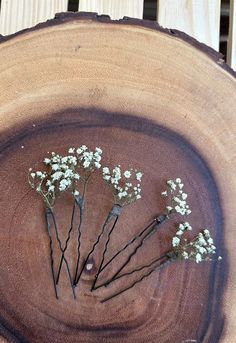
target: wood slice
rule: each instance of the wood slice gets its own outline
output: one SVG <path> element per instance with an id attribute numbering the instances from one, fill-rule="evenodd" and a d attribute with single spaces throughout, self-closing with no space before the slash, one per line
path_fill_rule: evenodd
<path id="1" fill-rule="evenodd" d="M 0 237 L 0 332 L 2 339 L 11 342 L 156 342 L 160 343 L 201 342 L 234 342 L 236 335 L 235 313 L 236 291 L 234 218 L 236 193 L 235 166 L 236 88 L 235 75 L 223 62 L 219 54 L 182 33 L 163 29 L 151 22 L 132 20 L 111 21 L 106 17 L 83 13 L 76 15 L 60 14 L 56 19 L 9 37 L 2 37 L 0 47 L 0 131 L 1 224 Z M 65 268 L 63 266 L 59 289 L 59 300 L 55 298 L 50 268 L 50 253 L 42 200 L 28 185 L 27 174 L 29 167 L 40 168 L 43 157 L 50 151 L 66 153 L 68 147 L 85 144 L 92 148 L 102 146 L 105 163 L 112 166 L 119 163 L 125 168 L 132 166 L 144 171 L 143 188 L 143 199 L 124 209 L 110 243 L 107 259 L 164 209 L 166 203 L 160 196 L 167 179 L 179 176 L 184 180 L 193 212 L 188 220 L 194 228 L 193 235 L 205 227 L 211 228 L 217 247 L 217 252 L 224 257 L 221 262 L 214 261 L 198 264 L 190 261 L 173 263 L 161 271 L 157 271 L 125 293 L 105 303 L 99 301 L 133 282 L 134 276 L 125 278 L 95 292 L 89 292 L 101 258 L 102 246 L 93 255 L 94 266 L 91 271 L 84 273 L 76 290 L 77 299 L 73 299 Z M 112 203 L 109 189 L 94 176 L 88 188 L 87 204 L 82 235 L 81 264 L 95 241 Z M 159 232 L 146 241 L 127 267 L 126 271 L 148 262 L 168 249 L 179 220 L 175 219 L 163 225 Z M 72 208 L 71 198 L 63 196 L 55 209 L 61 236 L 65 238 Z M 71 267 L 75 269 L 76 237 L 75 231 L 67 254 Z M 127 251 L 101 276 L 102 280 L 112 274 L 127 256 Z"/>

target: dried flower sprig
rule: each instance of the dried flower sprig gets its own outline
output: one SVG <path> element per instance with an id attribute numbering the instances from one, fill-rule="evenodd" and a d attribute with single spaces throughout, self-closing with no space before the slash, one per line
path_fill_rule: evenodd
<path id="1" fill-rule="evenodd" d="M 140 183 L 143 175 L 143 173 L 139 171 L 131 169 L 125 170 L 123 173 L 119 164 L 112 171 L 107 167 L 103 167 L 103 178 L 106 183 L 111 187 L 113 194 L 114 198 L 114 202 L 122 207 L 131 203 L 141 198 L 141 187 Z"/>
<path id="2" fill-rule="evenodd" d="M 172 245 L 174 249 L 175 254 L 180 258 L 185 259 L 193 259 L 197 263 L 206 260 L 210 260 L 210 255 L 215 254 L 216 252 L 216 248 L 214 244 L 214 240 L 212 238 L 208 229 L 203 229 L 192 241 L 188 242 L 188 240 L 183 237 L 186 230 L 192 230 L 191 226 L 187 223 L 179 224 L 179 229 L 176 233 L 176 235 L 172 240 Z M 221 259 L 221 257 L 218 258 Z"/>
<path id="3" fill-rule="evenodd" d="M 29 182 L 32 188 L 43 197 L 44 202 L 45 202 L 47 207 L 52 208 L 55 202 L 56 196 L 61 192 L 71 189 L 73 194 L 78 191 L 76 190 L 77 184 L 80 179 L 80 174 L 76 170 L 78 162 L 76 158 L 70 155 L 66 156 L 62 156 L 52 151 L 50 158 L 46 157 L 43 162 L 47 167 L 48 171 L 32 171 L 32 168 L 29 169 Z"/>
<path id="4" fill-rule="evenodd" d="M 99 276 L 102 270 L 106 254 L 109 244 L 112 232 L 113 232 L 120 216 L 121 211 L 122 207 L 126 206 L 140 199 L 141 199 L 141 185 L 140 185 L 143 174 L 142 172 L 133 169 L 125 170 L 123 173 L 119 164 L 110 173 L 110 169 L 107 167 L 103 167 L 103 178 L 105 182 L 109 185 L 112 190 L 114 199 L 114 205 L 112 211 L 118 206 L 119 210 L 119 214 L 116 218 L 113 225 L 109 231 L 107 237 L 102 255 L 102 258 L 98 268 L 98 272 L 96 273 L 94 281 L 92 285 L 91 290 L 92 291 L 96 289 L 96 283 Z"/>
<path id="5" fill-rule="evenodd" d="M 186 200 L 188 196 L 186 192 L 184 192 L 184 184 L 181 179 L 179 177 L 174 180 L 168 180 L 167 183 L 168 189 L 160 193 L 164 196 L 169 198 L 169 202 L 168 206 L 166 206 L 167 215 L 169 215 L 172 213 L 177 213 L 181 215 L 187 215 L 191 214 L 191 211 L 188 204 L 187 205 L 187 200 Z"/>
<path id="6" fill-rule="evenodd" d="M 155 266 L 145 274 L 133 282 L 130 286 L 126 287 L 102 300 L 101 304 L 114 298 L 130 289 L 157 270 L 178 259 L 186 260 L 189 259 L 193 260 L 197 263 L 206 260 L 211 260 L 210 256 L 216 253 L 216 248 L 213 240 L 208 229 L 203 230 L 193 239 L 189 241 L 185 238 L 184 239 L 184 234 L 188 231 L 192 231 L 191 225 L 187 222 L 179 224 L 178 230 L 175 235 L 172 239 L 172 249 L 165 254 L 149 263 L 133 270 L 122 274 L 116 277 L 114 281 L 133 274 L 137 272 L 141 271 L 154 265 Z M 219 255 L 218 260 L 220 260 L 223 258 Z M 157 262 L 162 262 L 159 264 L 156 265 Z"/>
<path id="7" fill-rule="evenodd" d="M 77 159 L 80 170 L 81 178 L 83 181 L 83 187 L 82 196 L 75 194 L 75 198 L 76 202 L 80 209 L 80 223 L 77 230 L 78 232 L 77 258 L 75 271 L 74 280 L 73 284 L 76 285 L 79 271 L 80 254 L 81 236 L 81 230 L 85 203 L 84 201 L 85 197 L 86 189 L 89 179 L 92 173 L 101 168 L 102 153 L 102 149 L 98 147 L 95 148 L 95 151 L 89 150 L 87 146 L 83 145 L 76 149 L 74 148 L 69 148 L 69 153 L 75 154 Z"/>

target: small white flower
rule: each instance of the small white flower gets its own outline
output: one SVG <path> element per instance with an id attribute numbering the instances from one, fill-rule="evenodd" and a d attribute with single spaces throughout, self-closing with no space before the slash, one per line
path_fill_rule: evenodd
<path id="1" fill-rule="evenodd" d="M 68 153 L 74 153 L 75 152 L 75 148 L 69 148 Z"/>
<path id="2" fill-rule="evenodd" d="M 78 155 L 82 154 L 83 152 L 84 151 L 80 148 L 79 147 L 76 151 Z"/>
<path id="3" fill-rule="evenodd" d="M 206 253 L 207 251 L 205 248 L 200 246 L 198 249 L 199 253 L 202 254 Z"/>
<path id="4" fill-rule="evenodd" d="M 172 242 L 172 246 L 175 247 L 179 245 L 180 243 L 180 239 L 177 237 L 173 237 Z"/>
<path id="5" fill-rule="evenodd" d="M 32 173 L 30 174 L 33 179 L 34 179 L 36 174 L 34 173 Z"/>
<path id="6" fill-rule="evenodd" d="M 208 238 L 207 242 L 211 245 L 215 243 L 214 242 L 212 238 L 210 238 L 212 237 Z"/>
<path id="7" fill-rule="evenodd" d="M 125 179 L 126 178 L 130 178 L 131 176 L 131 172 L 127 170 L 124 172 Z"/>
<path id="8" fill-rule="evenodd" d="M 45 158 L 44 161 L 45 164 L 47 165 L 51 163 L 51 159 L 47 158 Z"/>
<path id="9" fill-rule="evenodd" d="M 59 186 L 59 190 L 62 191 L 63 191 L 70 185 L 70 181 L 66 179 L 62 179 L 60 182 Z"/>
<path id="10" fill-rule="evenodd" d="M 64 174 L 60 171 L 56 171 L 55 173 L 51 175 L 53 181 L 59 180 L 63 175 Z"/>
<path id="11" fill-rule="evenodd" d="M 109 174 L 110 172 L 109 168 L 108 167 L 104 167 L 103 170 L 103 174 Z"/>
<path id="12" fill-rule="evenodd" d="M 55 190 L 55 186 L 54 185 L 50 185 L 52 186 L 49 186 L 48 190 L 49 192 L 53 192 Z"/>
<path id="13" fill-rule="evenodd" d="M 71 169 L 67 169 L 64 174 L 64 177 L 66 178 L 70 177 L 73 177 L 74 174 L 72 170 Z"/>
<path id="14" fill-rule="evenodd" d="M 96 152 L 99 152 L 97 153 L 102 154 L 102 149 L 98 147 L 95 148 Z"/>
<path id="15" fill-rule="evenodd" d="M 78 190 L 74 190 L 73 194 L 75 195 L 73 196 L 78 196 L 79 195 L 79 191 Z"/>
<path id="16" fill-rule="evenodd" d="M 76 174 L 74 174 L 73 178 L 77 180 L 81 179 L 80 178 L 80 176 L 77 172 Z"/>
<path id="17" fill-rule="evenodd" d="M 84 169 L 85 168 L 88 168 L 90 165 L 90 163 L 87 159 L 83 164 Z"/>
<path id="18" fill-rule="evenodd" d="M 69 156 L 68 159 L 70 163 L 71 164 L 75 166 L 77 165 L 77 158 L 74 156 Z"/>
<path id="19" fill-rule="evenodd" d="M 176 178 L 176 183 L 181 183 L 181 179 L 180 178 Z"/>
<path id="20" fill-rule="evenodd" d="M 101 166 L 101 164 L 97 162 L 94 163 L 94 164 L 97 169 L 99 169 Z"/>
<path id="21" fill-rule="evenodd" d="M 196 259 L 196 263 L 198 263 L 202 261 L 202 257 L 200 253 L 197 253 L 195 257 Z"/>
<path id="22" fill-rule="evenodd" d="M 52 170 L 56 170 L 55 171 L 59 169 L 59 167 L 60 169 L 59 164 L 52 164 Z"/>
<path id="23" fill-rule="evenodd" d="M 65 158 L 64 156 L 61 160 L 61 163 L 65 164 L 66 162 L 67 164 L 68 158 L 66 155 Z"/>
<path id="24" fill-rule="evenodd" d="M 160 194 L 163 196 L 167 196 L 167 194 L 168 196 L 167 191 L 164 191 Z"/>
<path id="25" fill-rule="evenodd" d="M 143 173 L 139 172 L 137 173 L 136 174 L 136 179 L 139 181 L 141 181 L 141 179 L 143 175 Z"/>
<path id="26" fill-rule="evenodd" d="M 173 180 L 169 180 L 168 179 L 167 184 L 171 189 L 172 190 L 176 190 L 176 185 L 174 181 Z"/>
<path id="27" fill-rule="evenodd" d="M 100 154 L 99 156 L 96 152 L 94 155 L 94 157 L 96 161 L 96 162 L 100 162 L 102 158 Z"/>
<path id="28" fill-rule="evenodd" d="M 209 237 L 210 237 L 210 233 L 208 229 L 204 229 L 203 231 L 206 236 Z"/>
<path id="29" fill-rule="evenodd" d="M 189 254 L 188 253 L 184 251 L 182 254 L 182 256 L 185 258 L 183 259 L 188 259 L 189 258 Z"/>

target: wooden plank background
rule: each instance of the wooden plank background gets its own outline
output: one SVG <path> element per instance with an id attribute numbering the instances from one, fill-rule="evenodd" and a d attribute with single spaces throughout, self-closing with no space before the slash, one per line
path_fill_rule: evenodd
<path id="1" fill-rule="evenodd" d="M 230 22 L 229 33 L 228 50 L 227 61 L 229 65 L 231 65 L 232 68 L 236 70 L 236 0 L 231 0 L 230 5 Z"/>
<path id="2" fill-rule="evenodd" d="M 120 1 L 114 0 L 80 0 L 79 3 L 79 11 L 83 11 L 96 12 L 99 14 L 108 14 L 113 19 L 118 19 L 123 17 L 126 16 L 143 19 L 143 1 L 145 0 L 118 0 Z"/>
<path id="3" fill-rule="evenodd" d="M 148 8 L 152 11 L 156 11 L 150 16 L 153 20 L 157 20 L 162 26 L 183 31 L 219 51 L 220 33 L 221 3 L 227 6 L 229 0 L 79 0 L 2 0 L 0 14 L 0 34 L 5 35 L 11 34 L 25 28 L 32 27 L 38 23 L 54 17 L 55 13 L 68 10 L 73 2 L 73 7 L 81 11 L 88 11 L 97 12 L 100 14 L 108 14 L 113 19 L 123 18 L 125 16 L 143 19 L 144 14 L 143 9 Z M 229 36 L 227 44 L 227 61 L 231 67 L 236 68 L 236 0 L 230 0 L 230 21 Z"/>
<path id="4" fill-rule="evenodd" d="M 159 0 L 158 4 L 157 21 L 164 27 L 176 29 L 183 31 L 204 43 L 212 47 L 216 50 L 219 50 L 220 24 L 221 0 L 191 0 L 193 1 L 185 0 Z"/>
<path id="5" fill-rule="evenodd" d="M 1 0 L 0 25 L 0 33 L 3 35 L 8 35 L 23 29 L 26 28 L 31 27 L 41 22 L 45 21 L 54 17 L 55 13 L 67 11 L 68 4 L 68 0 Z"/>

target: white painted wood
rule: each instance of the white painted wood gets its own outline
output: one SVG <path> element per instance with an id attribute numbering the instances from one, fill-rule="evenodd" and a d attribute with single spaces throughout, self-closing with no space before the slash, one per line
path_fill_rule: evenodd
<path id="1" fill-rule="evenodd" d="M 105 14 L 109 15 L 113 19 L 119 19 L 125 16 L 143 19 L 143 0 L 79 0 L 79 11 L 83 11 L 96 12 L 99 14 Z"/>
<path id="2" fill-rule="evenodd" d="M 5 35 L 11 34 L 23 29 L 31 27 L 41 22 L 43 22 L 54 17 L 55 13 L 65 11 L 67 11 L 68 4 L 68 0 L 1 0 L 0 25 L 0 34 Z"/>
<path id="3" fill-rule="evenodd" d="M 236 70 L 236 0 L 231 0 L 230 3 L 230 22 L 229 35 L 228 46 L 227 61 L 230 66 L 234 69 Z"/>
<path id="4" fill-rule="evenodd" d="M 157 20 L 160 25 L 164 27 L 181 30 L 200 41 L 212 47 L 216 50 L 219 50 L 220 22 L 220 10 L 221 0 L 158 0 L 158 7 Z"/>

